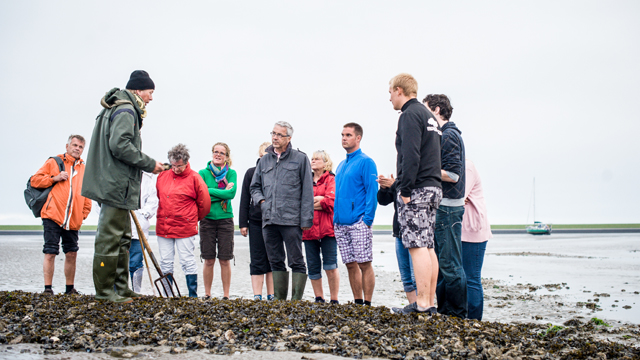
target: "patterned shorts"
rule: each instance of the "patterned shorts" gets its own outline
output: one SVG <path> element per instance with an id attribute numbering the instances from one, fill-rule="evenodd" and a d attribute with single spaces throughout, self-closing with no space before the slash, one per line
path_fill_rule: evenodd
<path id="1" fill-rule="evenodd" d="M 372 242 L 373 238 L 372 230 L 361 219 L 353 225 L 334 225 L 334 231 L 340 253 L 344 264 L 355 262 L 360 263 L 371 262 L 373 258 Z"/>
<path id="2" fill-rule="evenodd" d="M 420 247 L 434 248 L 434 240 L 436 211 L 442 199 L 442 192 L 441 188 L 435 187 L 422 187 L 411 191 L 411 199 L 409 203 L 405 204 L 402 199 L 398 189 L 396 201 L 398 206 L 398 219 L 400 226 L 401 240 L 405 248 L 422 248 Z"/>

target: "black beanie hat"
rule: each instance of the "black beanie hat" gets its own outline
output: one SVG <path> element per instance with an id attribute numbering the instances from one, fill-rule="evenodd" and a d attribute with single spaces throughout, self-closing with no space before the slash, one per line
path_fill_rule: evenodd
<path id="1" fill-rule="evenodd" d="M 151 79 L 146 71 L 142 70 L 137 70 L 132 72 L 129 80 L 126 86 L 126 89 L 133 90 L 142 90 L 155 89 L 154 83 Z"/>

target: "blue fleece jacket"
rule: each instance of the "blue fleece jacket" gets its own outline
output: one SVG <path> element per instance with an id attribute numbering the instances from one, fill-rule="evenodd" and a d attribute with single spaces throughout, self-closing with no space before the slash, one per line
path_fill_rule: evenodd
<path id="1" fill-rule="evenodd" d="M 341 225 L 351 225 L 357 222 L 362 218 L 366 225 L 371 226 L 373 222 L 377 205 L 377 193 L 378 189 L 377 176 L 377 169 L 374 161 L 359 149 L 352 153 L 348 154 L 346 159 L 341 162 L 337 169 L 335 178 L 336 186 L 334 209 L 334 223 Z"/>

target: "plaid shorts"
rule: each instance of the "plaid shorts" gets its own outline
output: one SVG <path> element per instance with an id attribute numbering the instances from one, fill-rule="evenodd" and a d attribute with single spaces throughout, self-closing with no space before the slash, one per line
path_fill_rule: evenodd
<path id="1" fill-rule="evenodd" d="M 405 248 L 422 248 L 420 247 L 434 248 L 434 242 L 436 211 L 442 199 L 442 189 L 437 187 L 424 187 L 412 190 L 410 203 L 405 204 L 401 197 L 400 190 L 397 193 L 398 221 L 400 225 L 400 230 L 402 243 Z"/>
<path id="2" fill-rule="evenodd" d="M 360 263 L 371 262 L 373 258 L 372 242 L 373 236 L 371 228 L 366 225 L 363 220 L 361 220 L 351 225 L 342 225 L 334 224 L 334 231 L 338 247 L 340 251 L 343 263 L 346 264 L 354 262 Z"/>

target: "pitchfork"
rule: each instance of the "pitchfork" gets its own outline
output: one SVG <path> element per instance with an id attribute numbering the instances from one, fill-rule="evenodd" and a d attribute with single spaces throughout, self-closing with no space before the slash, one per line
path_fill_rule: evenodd
<path id="1" fill-rule="evenodd" d="M 164 275 L 149 245 L 135 214 L 133 210 L 129 210 L 136 226 L 142 248 L 145 262 L 148 270 L 150 280 L 152 279 L 148 264 L 146 255 L 144 250 L 146 249 L 160 277 L 153 282 L 160 296 L 173 297 L 180 297 L 181 295 L 172 273 L 168 273 Z M 163 291 L 159 290 L 161 285 Z M 175 286 L 175 292 L 173 291 Z"/>

